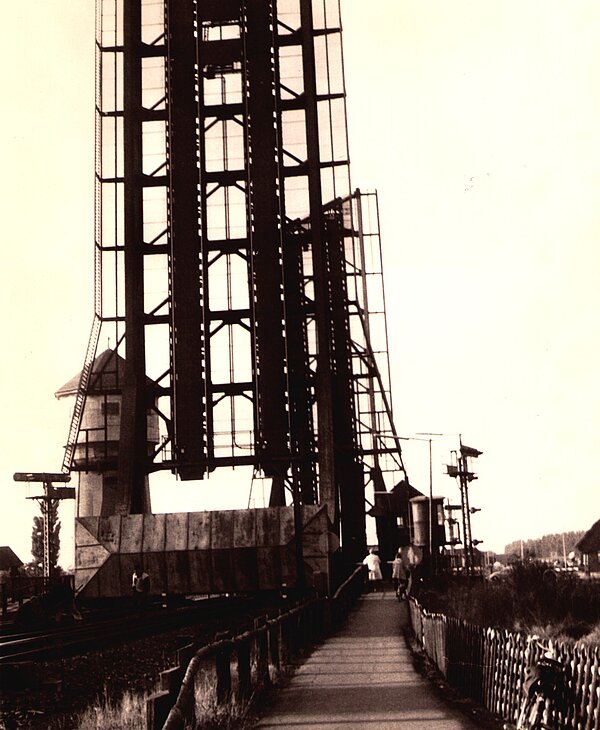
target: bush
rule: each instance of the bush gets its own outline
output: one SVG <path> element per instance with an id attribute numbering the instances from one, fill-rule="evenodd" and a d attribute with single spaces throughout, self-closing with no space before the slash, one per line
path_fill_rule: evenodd
<path id="1" fill-rule="evenodd" d="M 442 612 L 475 624 L 513 630 L 520 630 L 556 637 L 560 635 L 578 640 L 596 629 L 596 635 L 600 634 L 600 583 L 583 579 L 576 574 L 565 574 L 557 573 L 545 564 L 536 562 L 515 563 L 501 581 L 470 583 L 452 581 L 444 591 L 424 591 L 420 598 L 424 606 L 430 610 Z"/>

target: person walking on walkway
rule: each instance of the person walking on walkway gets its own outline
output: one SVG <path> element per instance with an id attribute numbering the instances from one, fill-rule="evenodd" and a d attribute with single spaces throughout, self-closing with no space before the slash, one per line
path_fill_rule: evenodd
<path id="1" fill-rule="evenodd" d="M 377 590 L 383 579 L 381 568 L 381 561 L 374 548 L 370 548 L 368 555 L 363 559 L 363 564 L 367 566 L 368 570 L 368 586 L 369 592 Z"/>
<path id="2" fill-rule="evenodd" d="M 408 575 L 408 571 L 402 559 L 402 555 L 399 549 L 392 563 L 392 576 L 393 586 L 398 600 L 402 600 L 407 597 Z"/>

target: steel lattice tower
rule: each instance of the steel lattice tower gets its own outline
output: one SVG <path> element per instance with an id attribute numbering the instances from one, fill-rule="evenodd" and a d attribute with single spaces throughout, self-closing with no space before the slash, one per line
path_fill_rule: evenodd
<path id="1" fill-rule="evenodd" d="M 272 479 L 270 505 L 283 505 L 289 492 L 295 504 L 325 503 L 350 559 L 360 558 L 365 550 L 365 484 L 377 471 L 404 470 L 391 419 L 386 331 L 376 195 L 352 192 L 350 185 L 339 2 L 330 0 L 97 0 L 96 181 L 96 312 L 65 456 L 64 469 L 93 469 L 90 461 L 73 459 L 75 444 L 83 442 L 78 422 L 92 378 L 91 368 L 100 334 L 108 335 L 127 364 L 116 386 L 123 397 L 118 464 L 119 489 L 130 512 L 147 511 L 143 479 L 156 469 L 170 469 L 185 480 L 201 479 L 220 467 L 250 464 Z M 147 453 L 146 420 L 148 409 L 158 410 L 165 435 L 155 454 Z"/>

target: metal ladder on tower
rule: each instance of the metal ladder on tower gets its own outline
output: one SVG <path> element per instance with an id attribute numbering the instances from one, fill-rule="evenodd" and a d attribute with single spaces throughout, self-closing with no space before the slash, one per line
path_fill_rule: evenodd
<path id="1" fill-rule="evenodd" d="M 95 314 L 85 356 L 84 365 L 81 373 L 66 446 L 63 459 L 62 472 L 67 473 L 71 471 L 76 446 L 80 428 L 81 421 L 86 400 L 87 392 L 91 377 L 100 332 L 102 321 L 99 315 Z"/>

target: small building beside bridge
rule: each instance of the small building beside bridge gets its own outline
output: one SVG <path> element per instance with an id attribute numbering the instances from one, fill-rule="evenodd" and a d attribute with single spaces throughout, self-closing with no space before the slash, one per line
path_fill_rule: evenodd
<path id="1" fill-rule="evenodd" d="M 600 519 L 598 519 L 579 541 L 576 546 L 578 550 L 582 553 L 584 568 L 590 572 L 600 572 Z"/>
<path id="2" fill-rule="evenodd" d="M 18 569 L 23 565 L 23 561 L 19 558 L 9 546 L 0 546 L 0 572 L 5 572 L 10 573 Z"/>

